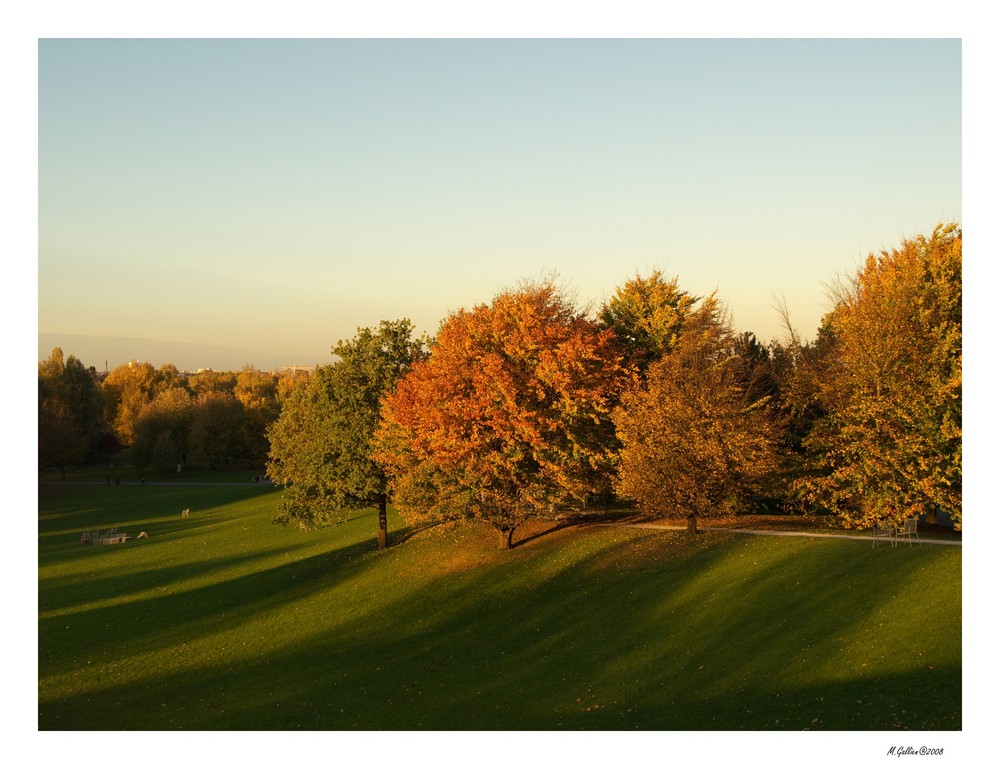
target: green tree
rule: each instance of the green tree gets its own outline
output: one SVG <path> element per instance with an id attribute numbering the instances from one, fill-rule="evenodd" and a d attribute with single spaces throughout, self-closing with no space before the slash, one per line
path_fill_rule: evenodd
<path id="1" fill-rule="evenodd" d="M 63 349 L 56 347 L 48 359 L 39 363 L 38 376 L 38 410 L 39 464 L 60 467 L 65 475 L 65 467 L 85 461 L 96 447 L 104 428 L 103 397 L 93 369 L 87 369 L 73 354 L 64 360 Z"/>
<path id="2" fill-rule="evenodd" d="M 655 270 L 647 278 L 638 274 L 616 290 L 615 295 L 598 311 L 598 321 L 602 327 L 613 331 L 632 362 L 642 374 L 652 363 L 671 351 L 679 338 L 685 320 L 699 299 L 680 289 L 677 277 L 667 280 L 659 270 Z"/>
<path id="3" fill-rule="evenodd" d="M 39 463 L 41 467 L 50 466 L 59 468 L 64 479 L 66 476 L 66 468 L 83 462 L 87 457 L 89 446 L 86 436 L 81 433 L 75 415 L 63 404 L 55 403 L 45 408 L 39 419 Z"/>
<path id="4" fill-rule="evenodd" d="M 962 457 L 962 287 L 961 283 L 962 233 L 957 224 L 938 225 L 931 235 L 905 240 L 899 248 L 870 255 L 858 273 L 835 287 L 833 308 L 824 321 L 825 337 L 822 357 L 799 366 L 799 388 L 822 409 L 805 441 L 809 473 L 795 485 L 805 500 L 837 513 L 847 526 L 868 526 L 877 518 L 897 520 L 940 506 L 956 521 L 961 521 Z"/>
<path id="5" fill-rule="evenodd" d="M 191 395 L 184 387 L 174 386 L 160 391 L 149 403 L 142 407 L 133 427 L 133 440 L 130 450 L 130 461 L 137 470 L 152 467 L 162 472 L 173 471 L 176 466 L 186 460 L 185 450 L 192 425 L 193 405 Z"/>
<path id="6" fill-rule="evenodd" d="M 736 335 L 714 296 L 710 296 L 688 317 L 672 351 L 650 366 L 645 385 L 628 393 L 615 413 L 615 423 L 621 444 L 616 491 L 638 502 L 645 514 L 686 514 L 691 532 L 697 530 L 697 518 L 722 515 L 748 509 L 754 496 L 766 490 L 780 467 L 778 419 L 768 396 L 763 395 L 757 367 L 748 364 L 747 338 Z"/>
<path id="7" fill-rule="evenodd" d="M 428 359 L 415 365 L 385 402 L 375 452 L 393 476 L 393 501 L 409 519 L 470 519 L 486 523 L 498 530 L 501 548 L 511 548 L 514 531 L 525 521 L 571 498 L 581 499 L 607 488 L 615 451 L 610 409 L 629 376 L 611 331 L 602 331 L 575 309 L 571 302 L 549 282 L 500 293 L 490 304 L 454 313 L 442 324 Z"/>
<path id="8" fill-rule="evenodd" d="M 276 523 L 295 521 L 304 527 L 334 523 L 341 520 L 347 510 L 374 507 L 379 511 L 378 548 L 387 547 L 387 477 L 383 466 L 372 458 L 372 438 L 378 423 L 381 398 L 390 393 L 412 364 L 425 356 L 425 341 L 412 339 L 413 327 L 409 320 L 382 321 L 377 329 L 360 328 L 353 340 L 340 340 L 332 352 L 340 359 L 333 364 L 319 367 L 306 382 L 292 390 L 284 403 L 280 415 L 267 432 L 270 445 L 268 476 L 285 487 Z"/>
<path id="9" fill-rule="evenodd" d="M 200 393 L 194 401 L 188 447 L 191 459 L 195 463 L 208 465 L 214 471 L 223 465 L 247 459 L 248 449 L 246 416 L 240 403 L 232 392 L 209 389 Z"/>

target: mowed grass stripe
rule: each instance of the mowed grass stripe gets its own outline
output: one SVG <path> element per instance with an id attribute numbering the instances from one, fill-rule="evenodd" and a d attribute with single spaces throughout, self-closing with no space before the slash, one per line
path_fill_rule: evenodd
<path id="1" fill-rule="evenodd" d="M 925 547 L 887 549 L 849 540 L 749 537 L 715 531 L 692 539 L 682 532 L 594 527 L 528 530 L 513 552 L 494 551 L 494 532 L 471 527 L 410 532 L 409 540 L 380 553 L 374 550 L 375 515 L 362 515 L 337 528 L 308 533 L 269 524 L 279 495 L 265 488 L 68 487 L 40 488 L 39 593 L 39 728 L 47 729 L 961 729 L 961 549 Z M 146 529 L 151 539 L 104 547 L 79 545 L 79 531 L 115 525 L 133 536 Z M 403 524 L 394 515 L 389 522 L 398 542 Z"/>

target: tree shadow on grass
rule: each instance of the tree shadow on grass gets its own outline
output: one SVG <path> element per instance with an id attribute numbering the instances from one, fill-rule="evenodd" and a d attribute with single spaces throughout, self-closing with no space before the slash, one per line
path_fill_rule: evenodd
<path id="1" fill-rule="evenodd" d="M 580 548 L 549 547 L 544 538 L 518 555 L 498 554 L 465 571 L 402 582 L 392 592 L 352 598 L 307 635 L 252 657 L 233 656 L 193 668 L 146 671 L 107 679 L 56 700 L 39 696 L 41 729 L 655 729 L 660 730 L 961 729 L 961 671 L 957 656 L 911 658 L 925 641 L 901 636 L 904 626 L 890 631 L 897 600 L 912 597 L 887 593 L 887 584 L 909 592 L 914 570 L 953 562 L 948 554 L 895 552 L 878 560 L 874 579 L 872 551 L 857 542 L 792 543 L 751 540 L 730 533 L 690 539 L 683 534 L 597 529 L 581 533 Z M 294 595 L 301 573 L 283 567 L 241 583 L 232 581 L 193 592 L 194 604 L 182 633 L 170 638 L 165 631 L 135 635 L 136 646 L 162 648 L 216 629 L 213 600 L 235 592 L 241 617 L 274 609 Z M 388 567 L 422 575 L 421 557 L 439 557 L 438 543 L 414 542 L 405 562 L 364 557 L 370 545 L 335 550 L 328 561 L 309 558 L 302 568 L 316 570 L 308 590 L 318 598 L 343 579 L 366 580 L 371 569 Z M 854 645 L 897 643 L 862 668 Z"/>
<path id="2" fill-rule="evenodd" d="M 576 526 L 581 524 L 569 519 L 543 524 L 539 524 L 544 527 L 539 530 L 534 530 L 528 535 L 516 540 L 512 544 L 512 549 L 519 548 L 531 542 L 551 535 L 559 531 Z"/>
<path id="3" fill-rule="evenodd" d="M 203 634 L 218 631 L 218 616 L 227 615 L 235 622 L 249 621 L 258 615 L 327 588 L 339 579 L 361 575 L 374 565 L 363 557 L 375 552 L 375 543 L 365 540 L 275 566 L 271 566 L 199 587 L 175 589 L 177 584 L 201 580 L 214 573 L 241 566 L 252 568 L 253 563 L 296 548 L 284 546 L 226 558 L 211 558 L 170 570 L 156 569 L 112 575 L 86 580 L 47 581 L 44 585 L 46 597 L 63 590 L 68 597 L 49 608 L 57 614 L 39 620 L 39 676 L 54 675 L 71 670 L 76 661 L 75 649 L 93 649 L 119 657 L 140 653 L 153 653 L 187 643 Z M 102 598 L 123 599 L 100 606 L 66 612 L 66 607 Z M 165 591 L 164 595 L 127 600 L 126 596 L 159 588 Z"/>
<path id="4" fill-rule="evenodd" d="M 421 523 L 408 525 L 401 528 L 389 531 L 388 544 L 390 548 L 400 546 L 406 543 L 418 534 L 436 529 L 445 525 L 443 521 L 429 521 Z"/>

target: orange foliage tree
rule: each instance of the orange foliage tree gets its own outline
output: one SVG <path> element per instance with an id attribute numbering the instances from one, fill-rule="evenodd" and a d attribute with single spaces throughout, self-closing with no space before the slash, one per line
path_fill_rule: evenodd
<path id="1" fill-rule="evenodd" d="M 106 419 L 123 445 L 130 445 L 135 437 L 135 425 L 144 407 L 152 401 L 162 381 L 160 374 L 150 363 L 134 361 L 114 368 L 105 379 L 102 386 L 106 399 Z"/>
<path id="2" fill-rule="evenodd" d="M 814 361 L 800 354 L 795 372 L 800 388 L 822 411 L 805 440 L 808 473 L 795 485 L 805 500 L 838 514 L 846 525 L 864 527 L 879 518 L 895 520 L 941 507 L 956 521 L 961 521 L 962 459 L 962 233 L 957 224 L 939 225 L 931 234 L 904 241 L 898 249 L 869 255 L 861 271 L 833 289 L 834 307 L 824 320 L 825 345 Z"/>
<path id="3" fill-rule="evenodd" d="M 392 475 L 394 503 L 404 516 L 417 519 L 472 519 L 490 524 L 500 533 L 500 547 L 511 548 L 514 530 L 528 519 L 570 498 L 584 499 L 587 494 L 608 490 L 616 449 L 610 411 L 631 375 L 610 331 L 601 331 L 552 284 L 545 281 L 498 294 L 490 304 L 456 312 L 444 321 L 427 360 L 416 363 L 384 402 L 375 442 L 375 457 Z"/>
<path id="4" fill-rule="evenodd" d="M 685 514 L 691 531 L 697 531 L 697 518 L 722 515 L 747 509 L 754 495 L 764 492 L 774 479 L 780 465 L 780 421 L 760 380 L 762 368 L 756 363 L 759 356 L 747 335 L 736 335 L 713 295 L 688 316 L 672 351 L 650 366 L 644 386 L 628 392 L 614 416 L 622 446 L 615 490 L 635 500 L 646 514 Z"/>

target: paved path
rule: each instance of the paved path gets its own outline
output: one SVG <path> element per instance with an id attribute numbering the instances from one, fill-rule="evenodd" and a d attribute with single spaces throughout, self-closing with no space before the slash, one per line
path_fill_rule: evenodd
<path id="1" fill-rule="evenodd" d="M 846 539 L 860 540 L 871 542 L 872 538 L 871 534 L 829 534 L 813 532 L 801 532 L 777 531 L 705 526 L 699 530 L 712 531 L 720 531 L 752 535 L 798 537 Z M 669 530 L 686 531 L 687 526 L 650 523 L 609 523 L 601 525 L 641 528 L 664 529 Z M 963 542 L 955 540 L 934 539 L 923 537 L 913 540 L 919 544 L 927 544 L 961 546 Z M 906 541 L 901 541 L 897 543 L 901 545 Z"/>
<path id="2" fill-rule="evenodd" d="M 721 531 L 752 535 L 844 539 L 871 541 L 872 535 L 830 534 L 814 532 L 800 532 L 759 530 L 725 527 L 704 526 L 699 530 L 712 531 Z M 268 482 L 257 483 L 253 482 L 161 481 L 129 481 L 114 485 L 177 486 L 258 486 L 273 485 Z M 686 531 L 687 526 L 653 523 L 604 523 L 596 525 Z M 40 480 L 39 484 L 80 485 L 107 485 L 106 481 Z M 927 544 L 961 546 L 961 541 L 921 537 L 915 541 L 919 544 Z"/>

